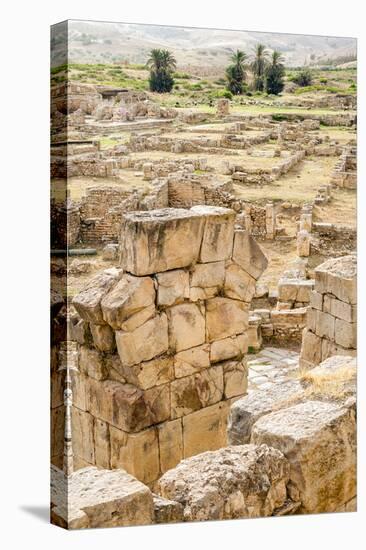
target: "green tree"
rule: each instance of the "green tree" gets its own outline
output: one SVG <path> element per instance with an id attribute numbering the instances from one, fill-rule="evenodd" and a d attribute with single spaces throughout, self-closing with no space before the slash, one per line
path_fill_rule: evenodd
<path id="1" fill-rule="evenodd" d="M 312 76 L 312 72 L 308 69 L 302 69 L 293 79 L 293 81 L 301 87 L 311 86 L 313 78 Z"/>
<path id="2" fill-rule="evenodd" d="M 174 85 L 173 73 L 176 67 L 176 61 L 173 55 L 168 50 L 158 49 L 152 49 L 148 60 L 147 65 L 150 70 L 149 86 L 151 91 L 162 93 L 170 92 Z"/>
<path id="3" fill-rule="evenodd" d="M 268 51 L 263 44 L 257 44 L 254 50 L 254 55 L 253 60 L 251 64 L 251 68 L 254 76 L 254 89 L 257 91 L 263 91 L 265 87 L 265 77 L 266 69 L 268 61 Z"/>
<path id="4" fill-rule="evenodd" d="M 237 95 L 243 93 L 246 76 L 246 61 L 247 57 L 246 53 L 238 49 L 231 57 L 231 64 L 227 67 L 226 71 L 227 87 L 229 91 L 233 94 Z"/>
<path id="5" fill-rule="evenodd" d="M 283 63 L 284 59 L 281 54 L 281 53 L 277 51 L 273 51 L 270 64 L 266 70 L 266 90 L 268 94 L 273 94 L 277 95 L 283 91 L 284 85 L 285 68 Z"/>

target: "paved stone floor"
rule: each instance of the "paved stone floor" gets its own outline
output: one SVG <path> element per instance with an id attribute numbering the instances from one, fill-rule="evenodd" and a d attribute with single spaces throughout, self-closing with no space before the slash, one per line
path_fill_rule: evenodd
<path id="1" fill-rule="evenodd" d="M 266 347 L 256 354 L 251 354 L 247 355 L 248 373 L 248 391 L 259 390 L 264 390 L 275 384 L 283 382 L 294 375 L 294 371 L 298 368 L 299 356 L 299 352 L 281 348 Z"/>

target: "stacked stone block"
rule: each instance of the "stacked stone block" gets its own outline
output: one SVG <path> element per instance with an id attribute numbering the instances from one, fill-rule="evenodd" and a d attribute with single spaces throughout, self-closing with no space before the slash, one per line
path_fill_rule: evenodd
<path id="1" fill-rule="evenodd" d="M 183 458 L 225 446 L 227 414 L 232 401 L 247 392 L 247 369 L 244 357 L 247 350 L 248 313 L 256 282 L 268 263 L 259 246 L 247 232 L 234 229 L 235 213 L 229 209 L 205 206 L 197 206 L 190 209 L 167 209 L 125 213 L 120 239 L 121 267 L 107 270 L 97 275 L 74 299 L 74 305 L 81 319 L 73 322 L 72 337 L 79 342 L 79 374 L 74 390 L 74 452 L 86 462 L 104 468 L 123 468 L 145 483 L 152 483 Z"/>
<path id="2" fill-rule="evenodd" d="M 307 314 L 307 325 L 303 335 L 300 363 L 305 367 L 313 367 L 333 355 L 355 355 L 357 346 L 357 266 L 355 254 L 339 258 L 328 260 L 315 269 L 315 290 L 311 292 L 310 305 Z"/>

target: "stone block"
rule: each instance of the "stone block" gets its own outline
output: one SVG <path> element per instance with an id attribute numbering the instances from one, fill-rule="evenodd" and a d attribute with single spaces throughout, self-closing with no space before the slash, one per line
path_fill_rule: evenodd
<path id="1" fill-rule="evenodd" d="M 218 365 L 202 371 L 196 374 L 179 379 L 171 383 L 171 415 L 172 419 L 178 418 L 185 415 L 218 402 L 222 399 L 224 387 L 223 378 L 223 371 L 222 366 Z"/>
<path id="2" fill-rule="evenodd" d="M 266 444 L 283 452 L 290 464 L 290 479 L 291 487 L 290 498 L 294 493 L 301 502 L 300 513 L 311 513 L 331 512 L 354 497 L 356 493 L 356 428 L 354 411 L 330 402 L 308 401 L 261 417 L 253 427 L 251 441 L 256 444 Z"/>
<path id="3" fill-rule="evenodd" d="M 212 342 L 210 352 L 210 361 L 213 363 L 224 361 L 230 359 L 236 358 L 240 358 L 247 353 L 248 349 L 248 338 L 247 333 L 243 333 L 236 336 L 226 338 Z"/>
<path id="4" fill-rule="evenodd" d="M 122 269 L 111 268 L 100 273 L 94 277 L 86 285 L 73 299 L 73 304 L 78 313 L 85 320 L 97 324 L 105 324 L 101 307 L 101 302 L 103 298 L 113 287 L 118 281 L 122 275 Z"/>
<path id="5" fill-rule="evenodd" d="M 322 311 L 323 309 L 323 296 L 321 293 L 317 292 L 313 289 L 310 293 L 310 306 L 315 309 Z"/>
<path id="6" fill-rule="evenodd" d="M 191 272 L 190 285 L 190 297 L 191 301 L 204 300 L 215 296 L 218 294 L 224 283 L 225 273 L 225 262 L 215 262 L 203 264 L 196 264 Z"/>
<path id="7" fill-rule="evenodd" d="M 111 468 L 122 468 L 144 483 L 149 483 L 155 481 L 159 476 L 159 448 L 156 428 L 150 428 L 134 434 L 129 434 L 112 426 L 110 427 L 111 447 Z"/>
<path id="8" fill-rule="evenodd" d="M 162 473 L 176 466 L 183 458 L 183 434 L 182 421 L 180 418 L 169 422 L 165 422 L 157 426 L 158 439 L 159 443 L 160 469 Z"/>
<path id="9" fill-rule="evenodd" d="M 192 206 L 191 211 L 198 215 L 202 216 L 205 221 L 202 243 L 200 252 L 199 261 L 203 263 L 220 261 L 221 260 L 226 260 L 231 257 L 233 244 L 235 217 L 236 215 L 234 211 L 226 208 L 204 205 L 206 206 Z"/>
<path id="10" fill-rule="evenodd" d="M 339 319 L 352 323 L 357 321 L 357 306 L 339 300 L 329 295 L 324 295 L 324 312 L 330 313 L 330 314 Z"/>
<path id="11" fill-rule="evenodd" d="M 209 344 L 203 344 L 203 345 L 179 352 L 174 357 L 174 370 L 175 378 L 181 378 L 198 372 L 209 367 L 210 367 L 210 348 Z"/>
<path id="12" fill-rule="evenodd" d="M 241 360 L 242 361 L 227 361 L 221 364 L 223 369 L 224 387 L 224 395 L 225 399 L 244 395 L 246 393 L 248 384 L 248 368 L 245 361 Z"/>
<path id="13" fill-rule="evenodd" d="M 99 419 L 95 418 L 94 421 L 94 439 L 95 461 L 95 465 L 99 468 L 110 469 L 110 443 L 109 424 Z"/>
<path id="14" fill-rule="evenodd" d="M 61 406 L 51 409 L 50 426 L 50 441 L 51 447 L 50 452 L 51 458 L 59 456 L 63 457 L 64 449 L 64 438 L 65 416 L 65 409 L 64 405 L 59 405 Z"/>
<path id="15" fill-rule="evenodd" d="M 159 210 L 131 212 L 125 213 L 121 232 L 122 268 L 133 275 L 142 276 L 173 269 L 187 267 L 196 262 L 199 258 L 204 226 L 206 220 L 202 215 L 191 210 L 168 208 Z"/>
<path id="16" fill-rule="evenodd" d="M 322 339 L 318 336 L 312 333 L 312 332 L 305 328 L 303 334 L 301 352 L 301 359 L 304 360 L 313 365 L 316 365 L 320 363 L 322 359 Z"/>
<path id="17" fill-rule="evenodd" d="M 81 373 L 97 380 L 104 380 L 107 378 L 108 374 L 104 361 L 103 356 L 98 350 L 92 349 L 85 346 L 80 346 L 79 351 L 79 368 Z"/>
<path id="18" fill-rule="evenodd" d="M 157 304 L 162 307 L 170 306 L 181 303 L 186 299 L 189 298 L 190 291 L 189 286 L 189 272 L 182 270 L 173 270 L 157 274 L 156 277 L 158 283 L 157 300 Z"/>
<path id="19" fill-rule="evenodd" d="M 155 311 L 155 290 L 153 280 L 149 277 L 135 277 L 128 274 L 124 274 L 121 279 L 109 293 L 102 300 L 101 304 L 104 320 L 115 330 L 132 331 L 141 325 L 154 315 Z"/>
<path id="20" fill-rule="evenodd" d="M 73 406 L 71 415 L 72 425 L 72 447 L 74 455 L 79 457 L 89 464 L 95 464 L 94 439 L 94 419 L 92 415 L 87 412 L 80 410 Z"/>
<path id="21" fill-rule="evenodd" d="M 229 406 L 229 401 L 222 401 L 211 406 L 202 409 L 183 417 L 183 440 L 184 458 L 204 452 L 218 449 L 227 445 L 227 421 Z"/>
<path id="22" fill-rule="evenodd" d="M 146 390 L 153 387 L 162 385 L 174 380 L 174 366 L 173 357 L 169 356 L 159 356 L 161 357 L 143 362 L 138 365 L 122 367 L 122 372 L 127 382 L 134 385 L 143 390 Z"/>
<path id="23" fill-rule="evenodd" d="M 304 230 L 300 230 L 297 234 L 297 253 L 299 257 L 308 257 L 310 254 L 310 233 L 306 230 L 302 229 Z"/>
<path id="24" fill-rule="evenodd" d="M 207 337 L 210 342 L 239 334 L 245 332 L 248 327 L 248 317 L 249 317 L 247 304 L 239 301 L 221 297 L 218 297 L 207 300 L 206 305 L 206 327 Z"/>
<path id="25" fill-rule="evenodd" d="M 330 340 L 334 340 L 335 332 L 335 319 L 332 315 L 316 310 L 316 328 L 315 332 L 318 336 L 327 338 Z"/>
<path id="26" fill-rule="evenodd" d="M 132 366 L 151 359 L 167 352 L 169 346 L 168 341 L 168 323 L 166 315 L 164 313 L 149 320 L 142 325 L 131 332 L 117 331 L 116 338 L 117 348 L 121 362 L 123 366 Z"/>
<path id="27" fill-rule="evenodd" d="M 357 347 L 357 323 L 350 323 L 341 319 L 335 319 L 335 343 L 345 348 L 349 348 L 354 349 Z"/>
<path id="28" fill-rule="evenodd" d="M 255 240 L 247 231 L 241 230 L 235 230 L 234 242 L 232 259 L 243 269 L 257 281 L 267 267 L 268 261 L 261 248 Z"/>
<path id="29" fill-rule="evenodd" d="M 183 522 L 183 507 L 180 503 L 166 499 L 158 495 L 153 494 L 154 510 L 154 517 L 155 523 L 159 524 L 170 523 Z"/>
<path id="30" fill-rule="evenodd" d="M 201 345 L 205 342 L 205 322 L 204 309 L 195 304 L 191 304 L 187 303 L 174 306 L 168 309 L 167 311 L 169 327 L 169 339 L 170 349 L 171 349 L 177 352 Z"/>
<path id="31" fill-rule="evenodd" d="M 330 293 L 341 301 L 353 304 L 357 304 L 357 261 L 355 255 L 350 255 L 326 261 L 315 269 L 315 290 L 321 293 Z"/>
<path id="32" fill-rule="evenodd" d="M 250 303 L 255 293 L 256 280 L 237 264 L 232 263 L 226 267 L 225 278 L 224 293 L 226 297 L 247 302 Z"/>
<path id="33" fill-rule="evenodd" d="M 106 352 L 113 352 L 116 346 L 114 333 L 110 326 L 106 325 L 97 325 L 93 323 L 90 323 L 90 329 L 94 345 L 99 351 Z"/>
<path id="34" fill-rule="evenodd" d="M 88 407 L 88 376 L 79 371 L 71 371 L 71 384 L 73 405 L 79 409 L 86 411 Z"/>

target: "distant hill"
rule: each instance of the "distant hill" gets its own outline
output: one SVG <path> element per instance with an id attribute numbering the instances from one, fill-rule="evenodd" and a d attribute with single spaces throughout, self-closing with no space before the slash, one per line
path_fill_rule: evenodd
<path id="1" fill-rule="evenodd" d="M 356 39 L 349 38 L 257 32 L 186 28 L 148 25 L 78 21 L 69 21 L 69 61 L 75 63 L 109 63 L 114 62 L 145 63 L 151 48 L 166 48 L 173 52 L 180 67 L 190 66 L 197 67 L 211 66 L 219 68 L 226 65 L 231 52 L 239 48 L 251 53 L 256 44 L 263 43 L 271 50 L 279 49 L 285 57 L 287 66 L 319 65 L 340 59 L 342 63 L 356 59 Z M 53 65 L 58 63 L 57 55 Z"/>

